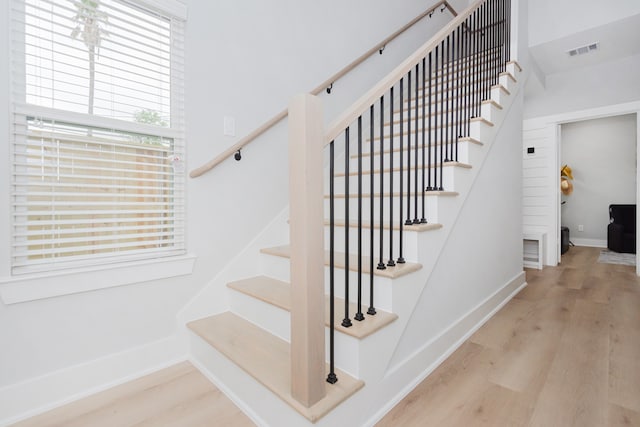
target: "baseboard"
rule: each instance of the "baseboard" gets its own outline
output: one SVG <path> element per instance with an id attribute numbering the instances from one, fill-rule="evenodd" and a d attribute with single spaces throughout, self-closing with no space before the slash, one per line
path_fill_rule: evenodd
<path id="1" fill-rule="evenodd" d="M 164 339 L 57 371 L 19 383 L 0 388 L 0 426 L 6 426 L 34 416 L 96 393 L 135 379 L 185 360 L 187 359 L 187 348 L 176 335 Z"/>
<path id="2" fill-rule="evenodd" d="M 571 237 L 570 239 L 572 243 L 576 246 L 590 247 L 603 248 L 607 248 L 607 242 L 606 240 L 596 239 L 587 239 Z"/>
<path id="3" fill-rule="evenodd" d="M 428 366 L 416 375 L 415 379 L 406 385 L 396 396 L 392 398 L 365 423 L 366 426 L 373 426 L 378 422 L 394 407 L 454 352 L 498 311 L 525 287 L 527 286 L 524 270 L 512 278 L 503 286 L 463 316 L 440 334 L 428 342 L 401 363 L 388 372 L 385 376 L 396 375 L 399 370 L 405 369 L 411 364 L 417 361 L 419 366 Z M 435 358 L 431 357 L 434 353 L 440 355 Z M 425 358 L 431 359 L 424 363 Z"/>

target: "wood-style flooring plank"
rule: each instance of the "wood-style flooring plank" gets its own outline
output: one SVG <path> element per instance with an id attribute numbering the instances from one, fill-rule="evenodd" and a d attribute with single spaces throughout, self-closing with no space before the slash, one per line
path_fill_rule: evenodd
<path id="1" fill-rule="evenodd" d="M 558 348 L 559 343 L 575 303 L 575 296 L 574 291 L 559 287 L 549 290 L 548 297 L 536 302 L 535 309 L 525 321 L 521 322 L 520 326 L 514 330 L 503 348 L 498 362 L 491 370 L 489 378 L 494 383 L 515 391 L 522 391 L 529 389 L 537 393 L 543 385 Z"/>
<path id="2" fill-rule="evenodd" d="M 222 419 L 233 420 L 233 426 L 243 427 L 254 425 L 237 407 L 188 362 L 184 362 L 104 391 L 18 423 L 13 426 L 20 427 L 59 427 L 144 426 L 194 426 L 211 425 L 209 420 Z"/>
<path id="3" fill-rule="evenodd" d="M 609 400 L 613 403 L 640 413 L 640 293 L 618 288 L 611 296 L 610 318 L 609 391 Z"/>
<path id="4" fill-rule="evenodd" d="M 487 383 L 486 378 L 486 372 L 493 362 L 491 351 L 486 350 L 480 345 L 467 341 L 444 362 L 439 368 L 420 384 L 385 416 L 376 426 L 381 427 L 412 426 L 436 426 L 447 425 L 447 421 L 456 413 L 464 408 L 466 403 L 482 392 Z"/>
<path id="5" fill-rule="evenodd" d="M 640 426 L 640 412 L 636 412 L 626 408 L 618 406 L 614 404 L 609 404 L 608 420 L 607 427 L 635 427 Z"/>
<path id="6" fill-rule="evenodd" d="M 569 321 L 562 336 L 559 347 L 546 381 L 540 393 L 531 422 L 531 427 L 556 425 L 563 426 L 604 426 L 607 421 L 607 399 L 609 340 L 608 311 L 607 306 L 578 298 L 574 304 Z"/>
<path id="7" fill-rule="evenodd" d="M 640 402 L 640 344 L 638 334 L 640 330 L 640 279 L 636 276 L 634 267 L 598 263 L 599 248 L 572 247 L 563 257 L 562 265 L 536 270 L 527 270 L 528 285 L 380 421 L 379 426 L 477 426 L 614 427 L 640 426 L 640 412 L 636 409 Z"/>

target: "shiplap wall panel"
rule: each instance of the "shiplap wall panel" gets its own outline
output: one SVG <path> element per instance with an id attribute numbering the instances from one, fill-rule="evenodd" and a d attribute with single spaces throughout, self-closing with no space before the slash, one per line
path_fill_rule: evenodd
<path id="1" fill-rule="evenodd" d="M 556 265 L 557 254 L 556 243 L 556 230 L 557 214 L 554 207 L 553 198 L 558 196 L 554 186 L 555 166 L 555 126 L 533 120 L 525 120 L 523 127 L 523 233 L 542 232 L 546 233 L 545 265 Z M 526 152 L 529 147 L 534 147 L 534 153 Z"/>

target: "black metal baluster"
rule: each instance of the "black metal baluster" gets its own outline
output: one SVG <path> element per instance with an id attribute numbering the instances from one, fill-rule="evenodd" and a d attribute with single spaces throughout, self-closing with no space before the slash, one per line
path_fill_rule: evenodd
<path id="1" fill-rule="evenodd" d="M 450 126 L 447 130 L 449 143 L 449 152 L 448 157 L 449 161 L 453 161 L 453 151 L 455 127 L 454 117 L 454 113 L 455 85 L 454 87 L 455 82 L 453 78 L 454 74 L 454 69 L 453 56 L 455 44 L 455 31 L 450 34 L 451 39 L 448 54 L 449 72 L 448 81 L 450 85 L 449 99 L 447 103 L 448 107 L 448 115 L 450 122 Z"/>
<path id="2" fill-rule="evenodd" d="M 480 8 L 480 39 L 481 47 L 480 45 L 481 60 L 480 65 L 481 87 L 480 91 L 481 95 L 478 101 L 477 112 L 477 117 L 481 117 L 481 104 L 485 97 L 485 79 L 486 47 L 485 40 L 486 42 L 485 31 L 486 31 L 485 27 L 486 23 L 485 18 L 485 3 Z"/>
<path id="3" fill-rule="evenodd" d="M 418 218 L 418 200 L 419 186 L 418 177 L 419 167 L 418 163 L 419 149 L 419 136 L 418 138 L 419 130 L 419 64 L 416 64 L 415 69 L 415 125 L 414 148 L 414 215 L 413 224 L 417 224 L 421 222 Z"/>
<path id="4" fill-rule="evenodd" d="M 449 121 L 448 107 L 449 97 L 449 91 L 448 72 L 446 77 L 446 81 L 443 92 L 443 100 L 445 95 L 447 100 L 443 103 L 443 108 L 442 112 L 444 120 L 444 134 L 443 141 L 444 145 L 445 157 L 441 162 L 450 162 L 449 153 L 449 143 L 448 139 Z M 446 59 L 448 64 L 449 58 L 449 35 L 446 38 Z M 445 58 L 443 54 L 443 68 L 444 70 Z M 445 78 L 445 76 L 443 72 L 443 81 Z"/>
<path id="5" fill-rule="evenodd" d="M 485 71 L 485 88 L 484 93 L 483 100 L 487 100 L 489 98 L 488 93 L 491 84 L 490 81 L 490 72 L 489 68 L 490 64 L 489 58 L 490 48 L 489 49 L 490 41 L 490 31 L 489 14 L 489 10 L 488 3 L 485 3 L 483 9 L 484 21 L 484 25 L 485 29 L 483 33 L 484 33 L 484 53 L 485 61 L 484 59 Z"/>
<path id="6" fill-rule="evenodd" d="M 458 146 L 459 140 L 462 136 L 462 108 L 461 104 L 462 94 L 462 72 L 463 74 L 461 59 L 462 61 L 462 38 L 463 34 L 461 25 L 456 28 L 457 34 L 457 52 L 455 56 L 457 58 L 456 77 L 456 103 L 455 101 L 456 109 L 456 120 L 457 124 L 456 128 L 455 151 L 454 161 L 458 161 Z"/>
<path id="7" fill-rule="evenodd" d="M 500 65 L 506 70 L 505 51 L 505 33 L 506 25 L 505 4 L 504 0 L 499 0 L 500 16 L 501 21 L 499 33 L 500 41 L 499 39 L 500 48 L 499 46 L 500 61 Z"/>
<path id="8" fill-rule="evenodd" d="M 334 141 L 331 141 L 329 148 L 329 200 L 330 210 L 329 214 L 330 222 L 329 262 L 329 316 L 329 348 L 330 370 L 326 381 L 332 384 L 337 382 L 337 377 L 335 373 L 334 341 L 335 321 L 335 309 L 334 305 L 335 297 L 335 279 L 334 274 L 335 270 L 334 245 L 335 238 L 334 237 L 335 228 L 334 207 L 335 194 L 334 189 Z"/>
<path id="9" fill-rule="evenodd" d="M 439 116 L 438 111 L 438 90 L 439 70 L 439 48 L 438 44 L 435 48 L 435 60 L 434 91 L 435 91 L 432 104 L 433 104 L 434 113 L 433 117 L 434 121 L 433 129 L 430 130 L 430 134 L 433 134 L 434 146 L 433 160 L 434 180 L 433 190 L 438 190 L 438 171 L 437 167 L 438 159 L 438 120 Z"/>
<path id="10" fill-rule="evenodd" d="M 379 172 L 380 176 L 379 195 L 379 251 L 379 262 L 376 268 L 380 270 L 387 269 L 383 259 L 384 258 L 383 249 L 384 229 L 383 225 L 384 217 L 384 95 L 380 97 L 379 128 L 380 133 L 379 138 L 380 164 L 380 168 Z"/>
<path id="11" fill-rule="evenodd" d="M 510 47 L 511 45 L 511 0 L 507 0 L 507 37 L 506 36 L 507 44 L 507 61 L 510 61 L 511 55 Z"/>
<path id="12" fill-rule="evenodd" d="M 428 176 L 427 191 L 431 191 L 435 188 L 432 185 L 432 176 L 433 172 L 432 163 L 432 144 L 432 134 L 433 130 L 432 125 L 432 82 L 433 78 L 432 61 L 432 52 L 429 52 L 428 57 L 429 70 L 428 73 L 429 77 L 428 86 L 428 151 Z"/>
<path id="13" fill-rule="evenodd" d="M 471 60 L 472 50 L 472 40 L 473 34 L 471 30 L 472 26 L 472 20 L 471 15 L 467 20 L 466 54 L 467 62 L 465 89 L 465 108 L 466 136 L 470 136 L 470 120 L 472 116 L 471 104 L 472 88 L 472 64 Z"/>
<path id="14" fill-rule="evenodd" d="M 477 111 L 477 107 L 480 89 L 480 75 L 479 77 L 480 70 L 479 63 L 480 53 L 479 55 L 480 46 L 479 39 L 480 39 L 479 18 L 479 8 L 474 11 L 474 42 L 473 57 L 474 55 L 473 64 L 474 64 L 473 79 L 474 85 L 472 101 L 473 115 L 474 118 L 478 116 Z"/>
<path id="15" fill-rule="evenodd" d="M 411 111 L 412 107 L 411 105 L 412 87 L 411 70 L 408 71 L 407 85 L 408 89 L 407 91 L 408 95 L 407 112 L 407 218 L 404 225 L 412 225 L 410 204 L 411 198 L 411 121 Z"/>
<path id="16" fill-rule="evenodd" d="M 482 8 L 484 19 L 484 29 L 483 33 L 484 49 L 484 95 L 481 101 L 485 100 L 490 99 L 489 92 L 491 85 L 491 80 L 489 76 L 489 66 L 492 64 L 489 61 L 489 46 L 491 34 L 489 23 L 489 7 L 488 3 L 485 3 Z M 480 115 L 482 115 L 482 103 L 480 106 Z"/>
<path id="17" fill-rule="evenodd" d="M 404 155 L 403 151 L 404 141 L 404 77 L 401 78 L 399 83 L 400 99 L 400 130 L 399 139 L 400 137 L 399 146 L 400 163 L 399 176 L 399 256 L 396 262 L 400 264 L 405 263 L 405 260 L 403 256 L 403 234 L 404 230 L 403 209 L 403 197 Z"/>
<path id="18" fill-rule="evenodd" d="M 420 186 L 421 192 L 422 214 L 420 221 L 420 223 L 426 223 L 426 202 L 425 200 L 427 188 L 426 183 L 425 176 L 428 166 L 426 163 L 426 134 L 427 130 L 426 125 L 426 83 L 427 85 L 426 76 L 426 58 L 423 58 L 422 63 L 422 139 L 422 185 Z"/>
<path id="19" fill-rule="evenodd" d="M 496 78 L 496 83 L 499 83 L 499 76 L 502 71 L 502 67 L 500 54 L 501 44 L 500 30 L 501 12 L 501 0 L 493 1 L 496 9 L 494 18 L 496 22 L 494 28 L 494 59 Z"/>
<path id="20" fill-rule="evenodd" d="M 374 106 L 370 105 L 370 150 L 369 148 L 370 155 L 370 221 L 370 253 L 369 260 L 370 264 L 369 266 L 370 288 L 370 301 L 367 314 L 372 315 L 376 314 L 374 303 L 374 196 L 374 134 Z M 384 155 L 381 152 L 380 155 Z"/>
<path id="21" fill-rule="evenodd" d="M 440 46 L 440 56 L 441 54 L 440 63 L 441 67 L 440 90 L 440 112 L 438 116 L 439 117 L 440 133 L 440 152 L 439 171 L 440 175 L 439 184 L 438 190 L 443 191 L 443 165 L 445 157 L 444 150 L 445 146 L 444 135 L 444 113 L 445 109 L 444 104 L 445 97 L 444 90 L 444 59 L 445 43 L 443 39 Z"/>
<path id="22" fill-rule="evenodd" d="M 357 298 L 357 311 L 354 317 L 355 320 L 360 321 L 364 320 L 364 316 L 362 312 L 362 261 L 363 257 L 362 250 L 362 220 L 363 222 L 362 213 L 362 116 L 358 116 L 358 121 L 358 262 L 358 275 Z"/>
<path id="23" fill-rule="evenodd" d="M 393 182 L 394 169 L 393 165 L 394 149 L 394 120 L 393 116 L 394 112 L 394 88 L 393 85 L 390 89 L 389 104 L 390 129 L 389 148 L 390 155 L 389 166 L 389 190 L 390 188 L 389 197 L 389 258 L 386 266 L 392 267 L 395 266 L 395 262 L 393 258 L 393 195 L 394 191 Z M 381 220 L 381 230 L 384 228 Z"/>
<path id="24" fill-rule="evenodd" d="M 349 316 L 349 249 L 349 226 L 350 218 L 349 214 L 350 200 L 349 182 L 350 178 L 349 162 L 350 164 L 349 153 L 349 147 L 350 143 L 349 138 L 349 126 L 345 130 L 345 174 L 344 172 L 345 180 L 345 252 L 344 256 L 345 272 L 345 291 L 344 318 L 342 321 L 342 327 L 348 327 L 353 326 Z"/>

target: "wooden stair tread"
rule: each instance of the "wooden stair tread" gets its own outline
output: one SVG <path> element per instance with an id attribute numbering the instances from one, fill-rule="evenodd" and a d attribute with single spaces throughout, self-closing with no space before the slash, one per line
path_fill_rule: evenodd
<path id="1" fill-rule="evenodd" d="M 493 127 L 494 125 L 492 122 L 482 117 L 475 117 L 468 120 L 471 122 L 480 122 L 485 124 L 485 125 Z M 409 136 L 415 134 L 421 134 L 423 130 L 421 126 L 416 129 L 412 129 L 411 132 L 407 131 L 403 132 L 403 136 Z M 459 122 L 452 122 L 447 124 L 442 128 L 449 129 L 455 127 Z M 425 129 L 425 132 L 432 130 L 436 132 L 443 126 L 433 126 L 429 129 Z M 393 137 L 399 140 L 401 135 L 399 129 L 396 132 L 394 128 Z M 391 134 L 386 134 L 383 138 L 387 141 L 389 141 Z M 373 138 L 373 142 L 381 140 L 379 135 Z M 372 139 L 366 138 L 364 143 L 370 143 Z"/>
<path id="2" fill-rule="evenodd" d="M 436 223 L 420 223 L 422 224 L 403 225 L 403 230 L 406 231 L 422 232 L 427 231 L 434 230 L 442 228 L 442 224 Z M 337 227 L 345 227 L 345 220 L 339 219 L 333 221 Z M 370 225 L 369 221 L 362 221 L 362 228 L 369 229 Z M 358 226 L 357 221 L 350 221 L 349 226 L 351 228 L 357 228 Z M 394 222 L 393 227 L 394 230 L 398 230 L 401 228 L 397 222 Z M 374 223 L 373 225 L 374 229 L 379 229 L 380 227 L 379 223 Z M 389 229 L 389 224 L 384 222 L 383 228 L 387 230 Z M 331 222 L 326 218 L 324 224 L 328 226 Z"/>
<path id="3" fill-rule="evenodd" d="M 472 165 L 465 163 L 454 161 L 449 161 L 442 164 L 443 167 L 457 167 L 465 169 L 471 169 Z M 440 168 L 440 162 L 429 165 L 427 168 Z M 345 177 L 345 172 L 339 172 L 334 175 L 336 177 Z M 358 176 L 358 170 L 349 172 L 349 176 Z M 364 175 L 369 175 L 371 171 L 367 170 L 363 170 L 362 173 Z M 386 168 L 382 171 L 386 174 L 392 170 L 390 168 Z M 380 174 L 380 169 L 374 169 L 373 174 Z M 415 166 L 411 166 L 410 170 L 415 170 Z M 399 172 L 399 169 L 394 168 L 394 172 Z M 406 172 L 407 168 L 404 169 Z M 421 170 L 421 168 L 418 169 Z"/>
<path id="4" fill-rule="evenodd" d="M 383 270 L 379 270 L 375 267 L 377 260 L 374 264 L 374 275 L 394 279 L 419 270 L 422 268 L 422 264 L 408 262 L 401 264 L 397 264 L 393 267 L 388 267 Z M 261 249 L 260 252 L 266 254 L 286 258 L 290 258 L 291 251 L 289 245 L 283 245 Z M 343 269 L 345 266 L 345 254 L 341 252 L 335 252 L 335 267 Z M 357 271 L 357 256 L 351 253 L 349 259 L 349 269 L 352 271 Z M 369 257 L 363 255 L 362 260 L 362 272 L 368 274 L 370 262 Z M 329 266 L 329 250 L 325 251 L 325 265 Z"/>
<path id="5" fill-rule="evenodd" d="M 485 145 L 482 142 L 474 138 L 468 137 L 458 138 L 457 142 L 469 142 L 481 146 Z M 362 153 L 362 157 L 368 157 L 371 155 L 369 151 Z M 442 144 L 442 142 L 438 142 L 436 143 L 432 143 L 432 146 L 438 146 Z M 373 152 L 373 156 L 381 154 L 379 150 Z M 384 150 L 382 154 L 389 154 L 391 150 Z M 392 152 L 399 152 L 401 148 L 397 147 Z M 352 158 L 357 158 L 359 154 L 355 154 L 350 156 Z M 446 144 L 450 144 L 452 141 L 445 141 Z M 403 150 L 406 151 L 406 148 Z"/>
<path id="6" fill-rule="evenodd" d="M 255 298 L 283 309 L 287 311 L 291 311 L 291 284 L 264 276 L 256 276 L 248 279 L 232 282 L 227 285 L 230 288 Z M 366 337 L 389 324 L 397 319 L 397 315 L 389 312 L 378 310 L 375 316 L 366 315 L 366 306 L 363 308 L 365 316 L 365 321 L 357 321 L 353 320 L 353 326 L 346 328 L 341 325 L 342 320 L 344 316 L 344 299 L 335 297 L 335 304 L 334 323 L 336 331 L 338 331 L 356 338 L 361 339 Z M 325 324 L 329 327 L 329 297 L 326 295 L 325 306 Z M 357 310 L 357 304 L 351 302 L 349 312 L 352 319 Z"/>
<path id="7" fill-rule="evenodd" d="M 442 196 L 449 197 L 456 196 L 460 193 L 453 191 L 425 191 L 424 194 L 429 197 L 438 196 Z M 334 194 L 335 199 L 341 199 L 345 198 L 345 194 Z M 351 193 L 348 198 L 358 198 L 358 193 Z M 363 193 L 362 196 L 364 199 L 370 197 L 370 193 Z M 394 192 L 392 197 L 399 197 L 399 193 Z M 388 198 L 390 193 L 383 193 L 384 198 Z M 374 193 L 373 197 L 380 197 L 380 193 Z M 325 194 L 324 198 L 327 199 L 331 196 Z M 411 197 L 415 196 L 415 193 L 411 192 L 410 195 Z M 402 196 L 406 197 L 406 193 Z M 423 193 L 418 193 L 419 196 Z"/>
<path id="8" fill-rule="evenodd" d="M 187 325 L 192 331 L 262 384 L 311 422 L 315 422 L 364 386 L 364 382 L 336 369 L 338 382 L 333 385 L 326 383 L 326 397 L 308 409 L 291 396 L 291 380 L 290 345 L 285 341 L 269 333 L 255 325 L 229 312 L 216 315 L 190 322 Z"/>
<path id="9" fill-rule="evenodd" d="M 511 60 L 506 63 L 508 64 L 514 64 L 514 65 L 521 73 L 523 69 L 521 66 L 518 62 L 514 60 Z"/>
<path id="10" fill-rule="evenodd" d="M 504 108 L 499 103 L 492 99 L 482 100 L 481 104 L 490 104 L 494 106 L 498 109 L 502 110 Z M 421 123 L 423 115 L 428 122 L 429 116 L 434 117 L 440 117 L 441 115 L 434 112 L 430 113 L 426 112 L 418 115 L 418 118 Z M 413 123 L 415 120 L 414 107 L 403 107 L 403 113 L 411 109 L 412 116 L 411 119 Z M 449 109 L 449 111 L 459 111 L 462 109 L 466 111 L 466 106 L 461 107 L 457 106 L 453 108 Z M 400 123 L 400 118 L 393 120 L 394 125 Z M 389 126 L 390 121 L 386 120 L 384 124 L 385 127 Z M 404 122 L 408 121 L 407 120 L 407 116 L 403 116 Z M 394 111 L 394 115 L 399 113 L 399 111 Z"/>

